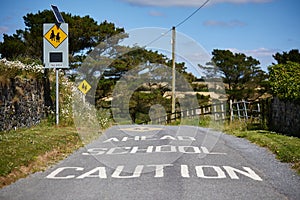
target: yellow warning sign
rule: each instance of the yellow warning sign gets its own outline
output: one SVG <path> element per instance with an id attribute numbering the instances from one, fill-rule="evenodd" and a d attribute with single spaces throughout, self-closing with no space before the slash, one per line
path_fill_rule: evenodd
<path id="1" fill-rule="evenodd" d="M 49 29 L 49 30 L 44 36 L 49 43 L 55 48 L 56 48 L 69 36 L 61 29 L 60 28 L 60 27 L 56 25 L 53 26 L 53 27 Z"/>
<path id="2" fill-rule="evenodd" d="M 84 80 L 79 84 L 78 89 L 84 94 L 86 94 L 91 88 L 90 84 L 85 80 Z"/>

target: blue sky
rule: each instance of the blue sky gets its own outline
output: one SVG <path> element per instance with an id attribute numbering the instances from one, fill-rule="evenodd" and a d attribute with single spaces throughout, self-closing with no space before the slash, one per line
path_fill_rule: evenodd
<path id="1" fill-rule="evenodd" d="M 300 49 L 300 1 L 296 0 L 211 0 L 208 4 L 201 9 L 186 22 L 177 28 L 177 31 L 182 33 L 196 41 L 209 53 L 214 49 L 229 49 L 234 52 L 241 52 L 258 59 L 261 63 L 261 67 L 266 70 L 267 66 L 274 62 L 272 55 L 277 52 L 288 51 L 292 49 Z M 82 16 L 89 15 L 100 23 L 105 20 L 115 23 L 119 27 L 124 27 L 126 31 L 133 29 L 147 27 L 156 27 L 169 29 L 179 23 L 197 9 L 206 0 L 93 0 L 54 0 L 50 1 L 46 0 L 10 0 L 1 2 L 0 23 L 0 39 L 2 42 L 2 33 L 13 34 L 18 29 L 24 29 L 25 27 L 22 17 L 28 13 L 36 13 L 45 9 L 50 9 L 50 4 L 57 5 L 61 11 Z"/>

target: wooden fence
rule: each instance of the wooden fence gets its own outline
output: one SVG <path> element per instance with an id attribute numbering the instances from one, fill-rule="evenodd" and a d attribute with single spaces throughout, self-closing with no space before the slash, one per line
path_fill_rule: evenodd
<path id="1" fill-rule="evenodd" d="M 238 120 L 261 120 L 262 118 L 261 111 L 261 107 L 259 102 L 250 102 L 244 101 L 234 102 L 230 101 L 229 103 L 225 102 L 217 103 L 209 105 L 201 106 L 181 111 L 177 111 L 174 113 L 167 113 L 169 114 L 154 119 L 150 122 L 143 122 L 140 124 L 146 124 L 150 123 L 155 124 L 168 124 L 180 119 L 200 117 L 200 119 L 206 116 L 210 116 L 212 120 L 216 121 L 220 121 L 231 120 L 229 121 Z"/>

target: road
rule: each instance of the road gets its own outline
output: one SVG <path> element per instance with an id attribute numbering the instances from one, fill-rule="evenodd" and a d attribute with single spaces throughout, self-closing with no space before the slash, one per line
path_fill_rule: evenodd
<path id="1" fill-rule="evenodd" d="M 281 163 L 267 150 L 250 143 L 246 140 L 206 129 L 188 126 L 115 126 L 106 131 L 100 138 L 80 149 L 67 158 L 56 165 L 43 172 L 39 172 L 32 175 L 0 190 L 0 199 L 12 200 L 120 200 L 134 199 L 169 200 L 230 199 L 300 199 L 300 176 L 290 169 L 288 164 Z"/>

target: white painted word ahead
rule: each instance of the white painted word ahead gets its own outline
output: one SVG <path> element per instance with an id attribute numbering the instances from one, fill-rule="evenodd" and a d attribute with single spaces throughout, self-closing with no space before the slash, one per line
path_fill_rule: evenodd
<path id="1" fill-rule="evenodd" d="M 137 165 L 131 174 L 123 171 L 125 167 L 124 165 L 117 166 L 112 173 L 108 174 L 106 167 L 100 166 L 101 167 L 96 167 L 88 171 L 81 167 L 62 167 L 58 168 L 51 173 L 45 178 L 50 179 L 82 179 L 91 178 L 106 179 L 109 177 L 117 179 L 123 179 L 138 178 L 144 175 L 149 174 L 147 168 L 151 168 L 153 171 L 153 178 L 163 178 L 165 173 L 165 168 L 177 168 L 176 171 L 179 171 L 178 176 L 181 176 L 183 178 L 188 178 L 195 177 L 205 179 L 227 179 L 225 178 L 234 179 L 239 179 L 239 176 L 244 176 L 250 179 L 257 181 L 262 181 L 262 178 L 254 172 L 251 168 L 247 167 L 241 167 L 244 169 L 239 169 L 229 166 L 222 166 L 202 165 L 191 167 L 187 165 L 174 166 L 173 164 L 155 164 L 151 165 Z M 145 173 L 142 171 L 145 170 Z"/>
<path id="2" fill-rule="evenodd" d="M 183 141 L 195 141 L 197 140 L 193 137 L 189 136 L 179 136 L 163 135 L 165 136 L 157 137 L 141 136 L 127 137 L 127 136 L 120 139 L 116 137 L 112 137 L 103 141 L 103 143 L 112 142 L 120 142 L 135 141 L 149 141 L 162 140 L 166 140 Z"/>

